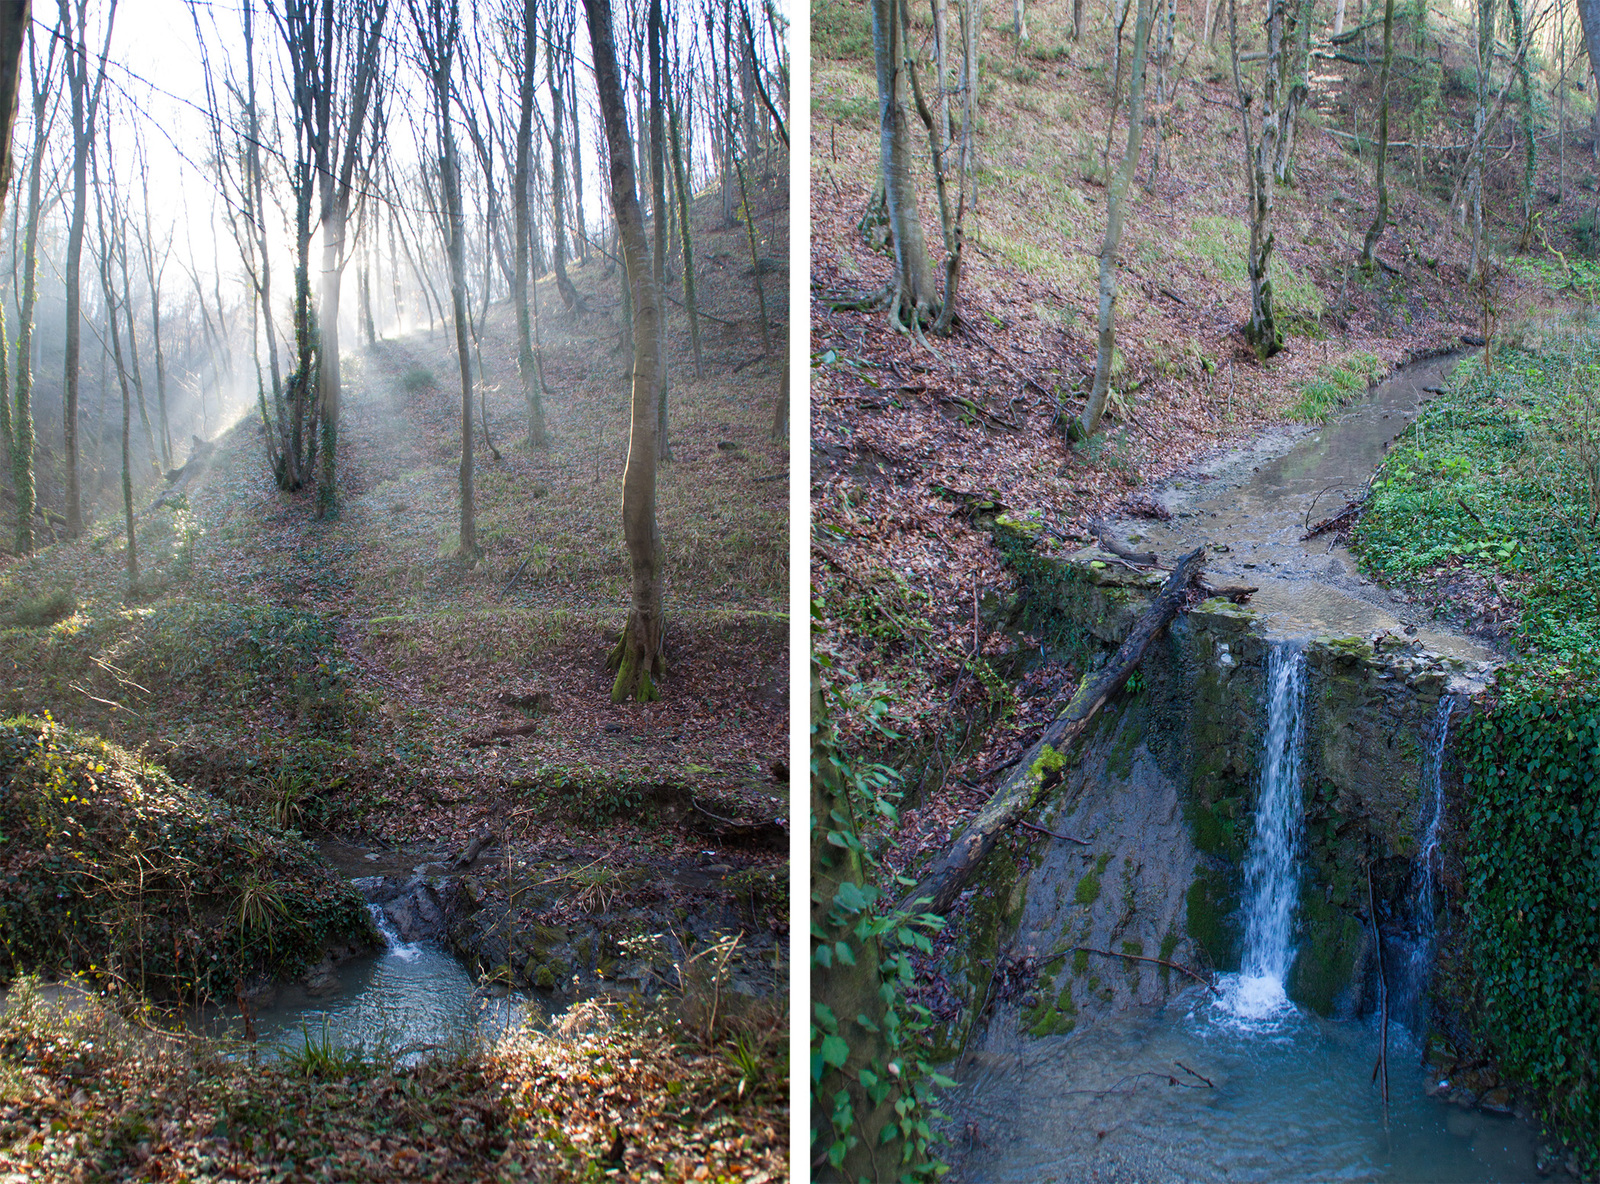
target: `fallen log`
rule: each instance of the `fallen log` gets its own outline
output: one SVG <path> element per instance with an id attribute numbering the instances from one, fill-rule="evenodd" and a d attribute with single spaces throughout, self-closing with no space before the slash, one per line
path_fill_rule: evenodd
<path id="1" fill-rule="evenodd" d="M 1108 698 L 1124 685 L 1152 641 L 1182 608 L 1190 585 L 1203 568 L 1204 548 L 1197 548 L 1180 559 L 1150 608 L 1141 616 L 1120 648 L 1101 671 L 1085 678 L 1072 699 L 958 837 L 901 904 L 907 911 L 945 914 L 953 906 L 963 886 L 1007 829 L 1019 822 L 1034 807 L 1043 792 L 1060 781 L 1066 762 L 1065 753 L 1082 736 Z"/>

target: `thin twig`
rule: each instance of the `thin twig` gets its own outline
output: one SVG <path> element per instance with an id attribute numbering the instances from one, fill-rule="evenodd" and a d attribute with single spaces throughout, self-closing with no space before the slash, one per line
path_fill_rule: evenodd
<path id="1" fill-rule="evenodd" d="M 1175 969 L 1205 986 L 1214 994 L 1220 997 L 1222 993 L 1214 984 L 1194 970 L 1167 960 L 1104 950 L 1080 945 L 1071 948 L 1075 951 L 1079 950 L 1101 956 L 1122 958 L 1128 960 L 1153 963 Z"/>
<path id="2" fill-rule="evenodd" d="M 1056 839 L 1070 842 L 1085 846 L 1091 845 L 1090 840 L 1079 838 L 1071 835 L 1055 832 L 1023 820 L 1018 825 L 1024 828 Z"/>

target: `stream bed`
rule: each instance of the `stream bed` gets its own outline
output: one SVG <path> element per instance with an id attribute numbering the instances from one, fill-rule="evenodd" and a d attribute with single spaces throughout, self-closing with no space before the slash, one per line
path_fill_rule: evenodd
<path id="1" fill-rule="evenodd" d="M 434 1051 L 458 1049 L 478 1038 L 492 1039 L 518 1027 L 527 1018 L 543 1018 L 531 1000 L 515 993 L 485 993 L 456 958 L 432 943 L 402 941 L 380 907 L 370 905 L 374 920 L 386 940 L 386 948 L 376 954 L 345 961 L 314 992 L 300 983 L 282 989 L 270 1003 L 252 1012 L 255 1033 L 261 1049 L 295 1051 L 307 1042 L 398 1056 L 400 1063 L 412 1063 Z M 237 1009 L 229 1009 L 210 1020 L 214 1024 L 220 1019 L 234 1033 L 243 1030 Z"/>
<path id="2" fill-rule="evenodd" d="M 1170 521 L 1120 520 L 1114 528 L 1132 543 L 1170 557 L 1204 544 L 1214 579 L 1259 587 L 1249 606 L 1265 615 L 1270 651 L 1251 846 L 1244 863 L 1245 974 L 1220 974 L 1214 991 L 1194 985 L 1166 999 L 1080 1013 L 1076 1030 L 1030 1036 L 1019 1004 L 1002 1000 L 953 1071 L 960 1084 L 949 1098 L 952 1179 L 987 1182 L 1110 1181 L 1528 1181 L 1540 1178 L 1541 1133 L 1521 1118 L 1449 1102 L 1423 1060 L 1416 1033 L 1397 1021 L 1387 1028 L 1388 1102 L 1375 1074 L 1384 1037 L 1377 1018 L 1326 1020 L 1291 1003 L 1284 987 L 1296 955 L 1293 919 L 1304 873 L 1300 767 L 1304 742 L 1304 641 L 1319 636 L 1405 635 L 1471 674 L 1451 691 L 1476 692 L 1500 658 L 1488 646 L 1433 623 L 1419 604 L 1362 578 L 1350 553 L 1326 537 L 1300 541 L 1308 526 L 1357 497 L 1386 450 L 1458 359 L 1449 355 L 1405 366 L 1318 431 L 1276 430 L 1154 491 Z M 1419 837 L 1431 863 L 1423 884 L 1431 899 L 1440 752 L 1454 699 L 1446 695 L 1431 736 L 1432 789 L 1423 785 Z M 1028 897 L 1073 899 L 1077 864 L 1047 854 Z M 1114 834 L 1082 801 L 1054 817 L 1052 825 L 1071 833 Z M 1154 791 L 1135 780 L 1102 813 L 1135 815 Z M 1080 924 L 1042 907 L 1049 926 L 1027 913 L 1028 942 Z M 1146 834 L 1140 830 L 1115 844 L 1130 862 Z M 1118 936 L 1134 911 L 1132 886 Z M 1177 818 L 1176 798 L 1164 810 Z"/>
<path id="3" fill-rule="evenodd" d="M 964 1064 L 951 1110 L 959 1116 L 954 1179 L 1014 1184 L 1078 1181 L 1319 1181 L 1512 1182 L 1536 1180 L 1537 1130 L 1514 1117 L 1461 1108 L 1427 1096 L 1419 1049 L 1401 1024 L 1389 1025 L 1390 1100 L 1387 1115 L 1372 1075 L 1380 1044 L 1377 1021 L 1328 1022 L 1288 1005 L 1265 1017 L 1241 1018 L 1223 1001 L 1195 986 L 1155 1010 L 1134 1009 L 1105 1017 L 1082 1034 L 1034 1040 L 1021 1036 L 995 1038 L 1007 1018 L 1002 1012 L 981 1050 Z M 1235 975 L 1219 979 L 1225 998 L 1236 985 Z"/>

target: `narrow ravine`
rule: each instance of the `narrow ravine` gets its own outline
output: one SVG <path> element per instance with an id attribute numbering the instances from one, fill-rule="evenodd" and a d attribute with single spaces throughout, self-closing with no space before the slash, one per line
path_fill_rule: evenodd
<path id="1" fill-rule="evenodd" d="M 1311 435 L 1278 434 L 1222 458 L 1159 492 L 1171 520 L 1117 522 L 1121 537 L 1166 557 L 1205 544 L 1216 580 L 1257 586 L 1249 607 L 1267 649 L 1257 675 L 1259 745 L 1248 760 L 1254 811 L 1236 821 L 1245 845 L 1234 923 L 1243 938 L 1210 987 L 1180 980 L 1157 1002 L 1147 1002 L 1150 988 L 1111 983 L 1138 968 L 1083 960 L 1064 972 L 1068 986 L 1046 1012 L 1051 1024 L 1031 1026 L 1042 990 L 999 1002 L 976 1028 L 954 1069 L 961 1086 L 952 1099 L 955 1179 L 978 1181 L 1181 1180 L 1523 1181 L 1538 1177 L 1539 1130 L 1527 1121 L 1434 1098 L 1423 1046 L 1429 1027 L 1429 979 L 1438 942 L 1441 844 L 1448 841 L 1443 769 L 1452 720 L 1491 679 L 1500 657 L 1486 646 L 1425 619 L 1409 599 L 1365 581 L 1348 552 L 1324 538 L 1301 542 L 1307 524 L 1359 493 L 1373 467 L 1455 360 L 1445 357 L 1404 368 L 1337 420 Z M 1321 1015 L 1294 996 L 1296 959 L 1317 958 L 1296 918 L 1314 881 L 1304 832 L 1312 788 L 1302 778 L 1308 754 L 1307 645 L 1386 637 L 1421 661 L 1444 661 L 1455 673 L 1403 727 L 1390 718 L 1386 743 L 1415 751 L 1400 856 L 1388 855 L 1385 870 L 1402 869 L 1402 910 L 1378 908 L 1378 955 L 1358 958 L 1353 1003 Z M 1159 904 L 1149 868 L 1160 864 L 1169 880 L 1191 865 L 1196 886 L 1216 858 L 1181 805 L 1193 758 L 1161 756 L 1180 744 L 1158 705 L 1135 706 L 1097 738 L 1046 820 L 1056 832 L 1096 837 L 1125 865 L 1119 919 L 1095 947 L 1111 948 Z M 1091 894 L 1070 878 L 1094 856 L 1105 874 L 1106 855 L 1048 849 L 1027 880 L 1017 942 L 1078 951 L 1104 924 L 1098 879 Z M 1166 795 L 1160 830 L 1119 831 L 1101 821 L 1130 818 Z M 1386 1032 L 1375 1010 L 1381 959 L 1389 1006 Z M 1387 1052 L 1389 1101 L 1376 1085 L 1379 1052 Z M 1155 954 L 1145 943 L 1121 941 L 1124 955 Z M 1192 949 L 1171 930 L 1161 949 Z M 1372 918 L 1363 907 L 1359 932 L 1363 942 Z M 1236 656 L 1223 644 L 1221 665 L 1232 668 Z"/>

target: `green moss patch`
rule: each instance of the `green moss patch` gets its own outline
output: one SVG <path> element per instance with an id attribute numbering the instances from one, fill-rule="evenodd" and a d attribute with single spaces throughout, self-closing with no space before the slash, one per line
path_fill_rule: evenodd
<path id="1" fill-rule="evenodd" d="M 1110 853 L 1102 853 L 1098 858 L 1092 870 L 1084 874 L 1077 883 L 1074 893 L 1074 903 L 1085 906 L 1091 906 L 1098 900 L 1101 889 L 1101 879 L 1109 862 Z"/>
<path id="2" fill-rule="evenodd" d="M 12 719 L 0 725 L 0 982 L 30 971 L 85 974 L 94 981 L 156 997 L 232 997 L 240 980 L 292 976 L 333 945 L 368 949 L 378 940 L 361 896 L 322 865 L 315 852 L 299 837 L 243 817 L 112 744 L 38 719 Z"/>

